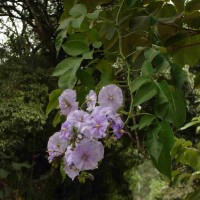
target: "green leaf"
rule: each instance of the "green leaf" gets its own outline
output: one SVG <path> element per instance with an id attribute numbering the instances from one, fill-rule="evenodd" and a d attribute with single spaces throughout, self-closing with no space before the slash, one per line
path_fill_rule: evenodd
<path id="1" fill-rule="evenodd" d="M 57 56 L 62 45 L 64 38 L 66 38 L 67 32 L 67 30 L 61 30 L 57 35 L 55 41 L 55 48 L 56 46 Z"/>
<path id="2" fill-rule="evenodd" d="M 74 41 L 78 41 L 82 42 L 88 46 L 89 46 L 88 35 L 85 33 L 74 33 L 70 35 L 67 40 L 69 42 Z"/>
<path id="3" fill-rule="evenodd" d="M 171 66 L 171 75 L 174 86 L 180 90 L 182 87 L 186 79 L 186 77 L 185 73 L 182 68 L 183 67 L 181 67 L 177 65 L 172 63 Z"/>
<path id="4" fill-rule="evenodd" d="M 95 87 L 95 83 L 93 78 L 91 74 L 86 71 L 82 70 L 78 70 L 77 75 L 77 76 L 80 80 L 82 84 L 90 89 L 93 89 L 94 91 Z"/>
<path id="5" fill-rule="evenodd" d="M 131 32 L 136 31 L 149 31 L 150 29 L 150 16 L 137 16 L 139 17 L 135 17 L 131 19 L 129 24 L 129 28 Z"/>
<path id="6" fill-rule="evenodd" d="M 65 168 L 65 164 L 64 161 L 63 161 L 60 166 L 60 170 L 62 178 L 62 181 L 64 181 L 66 177 L 66 174 L 64 168 Z"/>
<path id="7" fill-rule="evenodd" d="M 73 65 L 68 65 L 66 69 L 64 74 L 62 74 L 58 81 L 58 85 L 61 89 L 72 88 L 73 88 L 76 82 L 76 73 L 80 65 L 76 65 L 72 66 Z M 78 61 L 80 62 L 82 61 L 82 58 L 76 58 L 81 60 Z"/>
<path id="8" fill-rule="evenodd" d="M 55 116 L 52 123 L 53 127 L 55 127 L 60 123 L 61 119 L 60 111 L 58 111 Z"/>
<path id="9" fill-rule="evenodd" d="M 182 127 L 181 126 L 180 130 L 184 130 L 190 127 L 195 125 L 200 124 L 200 118 L 193 118 L 192 121 L 186 124 Z"/>
<path id="10" fill-rule="evenodd" d="M 182 17 L 184 13 L 183 12 L 178 14 L 177 14 L 172 17 L 166 18 L 159 18 L 157 19 L 158 21 L 159 22 L 167 24 L 172 24 Z"/>
<path id="11" fill-rule="evenodd" d="M 96 48 L 100 48 L 102 46 L 102 42 L 100 41 L 96 41 L 93 43 L 93 47 Z"/>
<path id="12" fill-rule="evenodd" d="M 93 51 L 86 53 L 84 53 L 82 57 L 84 58 L 82 59 L 93 59 Z"/>
<path id="13" fill-rule="evenodd" d="M 54 109 L 58 108 L 59 103 L 58 102 L 58 98 L 61 94 L 63 92 L 59 89 L 55 89 L 57 90 L 53 90 L 49 96 L 49 102 L 46 109 L 46 115 L 47 115 Z"/>
<path id="14" fill-rule="evenodd" d="M 97 68 L 101 73 L 101 78 L 100 82 L 98 86 L 101 87 L 102 87 L 106 85 L 111 83 L 113 79 L 113 69 L 111 63 L 106 60 L 102 60 L 104 59 L 100 60 L 98 64 L 97 63 Z"/>
<path id="15" fill-rule="evenodd" d="M 86 53 L 90 51 L 89 47 L 84 42 L 78 41 L 68 41 L 62 45 L 63 48 L 65 52 L 69 55 L 74 56 L 78 56 L 78 55 Z"/>
<path id="16" fill-rule="evenodd" d="M 155 166 L 161 173 L 170 178 L 171 178 L 171 155 L 170 153 L 174 145 L 174 137 L 173 132 L 169 124 L 165 122 L 158 122 L 155 128 L 150 130 L 150 131 L 147 136 L 147 149 L 152 158 L 153 161 Z"/>
<path id="17" fill-rule="evenodd" d="M 180 127 L 184 124 L 186 117 L 186 109 L 185 105 L 184 96 L 181 95 L 181 92 L 179 92 L 172 87 L 170 88 L 166 81 L 163 81 L 159 83 L 154 82 L 157 86 L 159 91 L 159 94 L 156 102 L 155 111 L 158 117 L 164 118 L 167 121 L 173 123 L 178 127 Z"/>
<path id="18" fill-rule="evenodd" d="M 157 88 L 155 84 L 153 83 L 148 83 L 143 85 L 138 89 L 138 90 L 134 98 L 134 104 L 132 105 L 137 106 L 149 100 L 157 94 Z"/>
<path id="19" fill-rule="evenodd" d="M 112 25 L 109 25 L 106 30 L 107 30 L 106 37 L 107 40 L 111 40 L 113 37 L 117 29 L 116 26 Z"/>
<path id="20" fill-rule="evenodd" d="M 69 71 L 69 69 L 74 68 L 76 69 L 79 68 L 80 65 L 82 61 L 82 58 L 77 58 L 69 57 L 71 58 L 67 58 L 60 62 L 56 67 L 52 75 L 55 76 L 59 76 L 63 74 L 67 71 Z"/>
<path id="21" fill-rule="evenodd" d="M 59 25 L 56 31 L 63 30 L 67 30 L 71 22 L 72 19 L 74 19 L 70 17 L 68 18 L 67 18 L 59 22 Z"/>
<path id="22" fill-rule="evenodd" d="M 155 65 L 156 72 L 158 72 L 168 67 L 169 67 L 169 63 L 164 55 L 160 54 L 159 54 L 153 59 L 152 63 L 154 67 Z"/>
<path id="23" fill-rule="evenodd" d="M 90 42 L 92 43 L 96 41 L 99 41 L 100 37 L 99 38 L 99 34 L 97 30 L 93 28 L 94 29 L 91 29 L 88 33 L 88 37 Z"/>
<path id="24" fill-rule="evenodd" d="M 159 137 L 159 133 L 161 129 L 161 127 L 159 126 L 154 127 L 156 128 L 151 129 L 149 133 L 148 132 L 147 137 L 146 146 L 148 151 L 151 156 L 155 159 L 156 163 L 158 163 L 159 157 L 160 157 L 163 146 L 162 140 Z"/>
<path id="25" fill-rule="evenodd" d="M 199 34 L 193 36 L 187 37 L 183 40 L 177 43 L 176 43 L 174 48 L 177 49 L 174 53 L 173 51 L 173 58 L 172 56 L 174 63 L 176 63 L 178 65 L 183 66 L 186 64 L 190 65 L 188 66 L 193 66 L 197 64 L 198 63 L 200 58 L 199 54 L 200 50 L 200 46 L 199 44 L 200 38 Z"/>
<path id="26" fill-rule="evenodd" d="M 154 121 L 155 117 L 156 116 L 150 115 L 145 115 L 141 117 L 139 123 L 139 130 L 143 129 L 144 127 L 148 126 Z"/>
<path id="27" fill-rule="evenodd" d="M 146 60 L 146 62 L 145 60 L 143 64 L 142 65 L 141 70 L 142 74 L 144 77 L 148 77 L 152 75 L 154 72 L 155 71 L 153 67 L 150 62 Z"/>
<path id="28" fill-rule="evenodd" d="M 9 174 L 9 171 L 6 170 L 2 168 L 0 168 L 0 179 L 6 179 Z"/>
<path id="29" fill-rule="evenodd" d="M 160 53 L 159 51 L 152 48 L 149 48 L 145 50 L 144 55 L 147 60 L 151 63 L 154 58 Z"/>
<path id="30" fill-rule="evenodd" d="M 86 17 L 89 19 L 94 20 L 98 19 L 99 15 L 99 13 L 102 11 L 100 10 L 96 10 L 92 13 L 87 13 Z"/>
<path id="31" fill-rule="evenodd" d="M 71 20 L 71 27 L 78 29 L 80 29 L 81 26 L 84 20 L 85 16 L 83 14 L 82 16 L 75 18 Z"/>
<path id="32" fill-rule="evenodd" d="M 74 17 L 78 17 L 84 15 L 88 14 L 87 13 L 87 9 L 85 5 L 81 4 L 76 4 L 70 9 L 69 14 Z"/>
<path id="33" fill-rule="evenodd" d="M 145 77 L 141 76 L 143 77 L 140 77 L 134 80 L 131 84 L 131 91 L 132 93 L 140 88 L 141 86 L 151 80 L 148 79 L 150 78 Z"/>

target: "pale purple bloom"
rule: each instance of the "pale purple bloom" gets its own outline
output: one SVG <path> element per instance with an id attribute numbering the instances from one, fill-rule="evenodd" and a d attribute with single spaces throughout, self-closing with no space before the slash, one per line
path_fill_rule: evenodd
<path id="1" fill-rule="evenodd" d="M 98 163 L 104 156 L 104 148 L 101 142 L 97 141 L 93 139 L 84 139 L 79 143 L 73 151 L 72 155 L 72 159 L 73 163 L 77 169 L 81 171 L 86 170 L 91 170 L 97 168 L 98 164 Z"/>
<path id="2" fill-rule="evenodd" d="M 61 128 L 61 132 L 60 130 L 61 134 L 61 139 L 68 140 L 66 139 L 70 139 L 70 135 L 72 134 L 72 126 L 69 122 L 65 121 L 62 125 Z"/>
<path id="3" fill-rule="evenodd" d="M 77 110 L 78 108 L 78 102 L 76 102 L 76 92 L 74 90 L 70 89 L 65 89 L 67 90 L 64 90 L 62 94 L 61 95 L 60 97 L 59 95 L 59 104 L 61 111 L 62 114 L 66 116 L 67 115 L 72 111 Z"/>
<path id="4" fill-rule="evenodd" d="M 101 138 L 106 136 L 106 131 L 109 124 L 107 119 L 106 116 L 101 115 L 97 115 L 92 117 L 90 123 L 86 124 L 83 128 L 82 131 L 85 136 L 95 138 Z"/>
<path id="5" fill-rule="evenodd" d="M 75 177 L 79 175 L 79 170 L 77 169 L 76 168 L 73 163 L 72 158 L 72 156 L 73 150 L 71 146 L 68 146 L 67 150 L 66 150 L 64 158 L 65 164 L 65 165 L 64 169 L 66 174 L 67 174 L 73 181 Z"/>
<path id="6" fill-rule="evenodd" d="M 71 165 L 73 163 L 72 160 L 72 154 L 73 150 L 71 146 L 68 146 L 67 150 L 66 150 L 64 158 L 65 158 L 65 162 L 67 165 Z"/>
<path id="7" fill-rule="evenodd" d="M 100 106 L 109 107 L 111 107 L 115 112 L 121 105 L 122 107 L 123 101 L 123 97 L 122 90 L 117 86 L 113 84 L 109 85 L 108 85 L 102 88 L 99 93 L 98 100 Z"/>
<path id="8" fill-rule="evenodd" d="M 49 159 L 50 163 L 54 158 L 55 157 L 57 157 L 65 153 L 65 149 L 66 150 L 68 146 L 68 142 L 64 140 L 61 139 L 60 136 L 61 138 L 61 134 L 60 132 L 56 132 L 55 134 L 50 137 L 48 143 L 47 147 L 49 155 L 48 161 Z"/>
<path id="9" fill-rule="evenodd" d="M 121 138 L 121 137 L 124 133 L 126 131 L 124 131 L 122 126 L 119 124 L 115 124 L 113 128 L 114 134 L 117 139 Z"/>
<path id="10" fill-rule="evenodd" d="M 91 89 L 89 93 L 86 97 L 86 101 L 88 108 L 87 109 L 88 111 L 92 111 L 95 107 L 97 99 L 97 97 L 96 93 L 92 90 Z"/>
<path id="11" fill-rule="evenodd" d="M 90 118 L 91 118 L 89 114 L 81 110 L 77 110 L 72 112 L 68 115 L 67 120 L 68 122 L 72 124 L 72 125 L 76 127 L 80 130 L 82 129 L 85 124 L 90 122 Z"/>
<path id="12" fill-rule="evenodd" d="M 124 124 L 124 123 L 120 117 L 118 117 L 120 116 L 116 114 L 112 119 L 110 123 L 111 123 L 111 126 L 114 132 L 115 137 L 118 139 L 122 136 L 125 131 L 123 130 Z"/>
<path id="13" fill-rule="evenodd" d="M 73 181 L 75 177 L 79 175 L 79 170 L 74 167 L 76 166 L 70 165 L 65 165 L 64 170 L 67 175 L 68 175 Z"/>
<path id="14" fill-rule="evenodd" d="M 95 116 L 100 115 L 105 117 L 110 118 L 110 115 L 113 115 L 115 113 L 111 107 L 108 107 L 98 106 L 94 108 L 91 114 L 93 116 Z"/>

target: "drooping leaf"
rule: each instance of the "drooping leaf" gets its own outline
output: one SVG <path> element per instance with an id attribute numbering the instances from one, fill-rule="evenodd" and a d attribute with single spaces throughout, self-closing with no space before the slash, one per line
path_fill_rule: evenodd
<path id="1" fill-rule="evenodd" d="M 86 53 L 90 51 L 89 47 L 84 42 L 80 41 L 77 41 L 73 40 L 75 41 L 68 41 L 62 45 L 63 48 L 65 52 L 69 55 L 74 56 L 78 56 L 78 55 Z"/>
<path id="2" fill-rule="evenodd" d="M 82 59 L 93 59 L 93 51 L 91 51 L 87 53 L 84 53 L 82 57 L 84 58 Z"/>
<path id="3" fill-rule="evenodd" d="M 67 32 L 67 30 L 62 30 L 57 34 L 55 42 L 56 52 L 57 50 L 57 56 L 62 45 L 64 38 L 66 38 Z"/>
<path id="4" fill-rule="evenodd" d="M 147 149 L 150 155 L 155 159 L 156 163 L 158 163 L 159 157 L 160 157 L 163 146 L 162 140 L 159 138 L 159 134 L 161 127 L 159 126 L 154 127 L 156 128 L 151 129 L 149 133 L 147 135 L 147 144 L 146 142 Z"/>
<path id="5" fill-rule="evenodd" d="M 87 9 L 85 5 L 81 4 L 76 4 L 70 9 L 69 14 L 74 17 L 78 17 L 84 15 L 86 15 L 87 11 Z"/>
<path id="6" fill-rule="evenodd" d="M 73 18 L 71 21 L 71 27 L 78 29 L 80 29 L 81 26 L 84 20 L 85 16 L 83 15 L 76 18 Z"/>
<path id="7" fill-rule="evenodd" d="M 141 117 L 139 123 L 139 130 L 143 129 L 144 127 L 148 126 L 154 121 L 155 117 L 156 116 L 150 115 L 145 115 Z"/>
<path id="8" fill-rule="evenodd" d="M 181 127 L 184 123 L 186 118 L 186 110 L 184 97 L 183 97 L 181 92 L 176 90 L 175 89 L 175 88 L 169 86 L 166 81 L 163 81 L 159 83 L 154 82 L 157 86 L 159 91 L 159 94 L 156 102 L 155 111 L 158 117 L 164 118 L 167 121 L 171 123 L 174 123 L 177 127 Z"/>
<path id="9" fill-rule="evenodd" d="M 147 77 L 142 77 L 144 76 L 140 77 L 134 80 L 131 84 L 131 92 L 133 92 L 139 89 L 141 86 L 149 81 L 149 78 Z"/>
<path id="10" fill-rule="evenodd" d="M 137 106 L 149 100 L 157 94 L 157 88 L 155 84 L 151 82 L 152 83 L 147 83 L 141 86 L 138 90 L 134 98 L 134 104 L 132 105 Z"/>
<path id="11" fill-rule="evenodd" d="M 149 61 L 144 61 L 144 63 L 142 65 L 141 70 L 142 74 L 144 77 L 148 77 L 152 75 L 155 71 L 152 65 Z"/>
<path id="12" fill-rule="evenodd" d="M 147 48 L 144 53 L 145 58 L 151 63 L 154 58 L 160 53 L 159 51 L 154 49 L 155 48 Z"/>
<path id="13" fill-rule="evenodd" d="M 49 96 L 49 102 L 46 109 L 46 115 L 48 115 L 53 109 L 57 109 L 58 107 L 59 102 L 58 104 L 58 97 L 61 95 L 62 91 L 63 90 L 57 89 L 55 90 L 53 90 Z"/>
<path id="14" fill-rule="evenodd" d="M 173 61 L 178 65 L 183 66 L 186 64 L 190 65 L 188 66 L 193 66 L 199 62 L 200 58 L 199 51 L 200 53 L 200 44 L 199 46 L 200 36 L 198 35 L 193 35 L 195 36 L 186 37 L 185 40 L 183 40 L 175 44 L 174 47 L 176 50 L 173 54 Z"/>
<path id="15" fill-rule="evenodd" d="M 186 77 L 185 73 L 182 68 L 182 67 L 179 66 L 171 63 L 170 66 L 171 64 L 171 71 L 170 69 L 172 79 L 174 86 L 180 90 L 182 87 L 186 79 Z"/>
<path id="16" fill-rule="evenodd" d="M 61 120 L 61 115 L 60 111 L 58 111 L 55 116 L 52 123 L 55 128 L 60 122 Z"/>
<path id="17" fill-rule="evenodd" d="M 113 71 L 111 63 L 109 61 L 105 60 L 102 59 L 102 61 L 101 59 L 97 65 L 97 69 L 101 72 L 101 79 L 99 84 L 99 88 L 100 87 L 104 86 L 112 82 L 113 78 Z"/>
<path id="18" fill-rule="evenodd" d="M 77 76 L 80 80 L 82 84 L 90 89 L 93 89 L 93 91 L 95 87 L 95 83 L 93 78 L 91 74 L 84 70 L 78 70 L 77 75 Z"/>
<path id="19" fill-rule="evenodd" d="M 87 45 L 89 45 L 88 36 L 87 34 L 83 32 L 84 33 L 74 33 L 70 35 L 67 39 L 68 42 L 74 41 L 78 41 L 83 43 Z"/>
<path id="20" fill-rule="evenodd" d="M 170 24 L 174 23 L 174 22 L 182 17 L 184 13 L 182 12 L 178 14 L 177 14 L 172 17 L 166 18 L 159 18 L 158 21 L 166 24 Z"/>
<path id="21" fill-rule="evenodd" d="M 74 68 L 76 69 L 79 68 L 80 65 L 82 61 L 82 58 L 78 58 L 70 57 L 71 58 L 67 58 L 60 62 L 56 67 L 52 75 L 55 76 L 59 76 L 63 74 L 67 71 L 69 71 L 69 69 Z"/>
<path id="22" fill-rule="evenodd" d="M 155 128 L 150 130 L 150 131 L 147 136 L 147 149 L 152 158 L 153 161 L 155 166 L 161 173 L 170 178 L 171 178 L 171 155 L 170 153 L 174 145 L 174 137 L 173 132 L 169 124 L 165 122 L 158 122 Z"/>
<path id="23" fill-rule="evenodd" d="M 162 70 L 167 68 L 168 66 L 169 68 L 169 63 L 165 56 L 161 54 L 159 54 L 153 59 L 152 63 L 155 68 L 156 73 L 157 72 L 162 71 Z"/>
<path id="24" fill-rule="evenodd" d="M 98 19 L 99 15 L 99 13 L 102 11 L 100 10 L 96 10 L 92 13 L 87 13 L 86 17 L 89 19 L 94 20 Z"/>
<path id="25" fill-rule="evenodd" d="M 65 73 L 61 75 L 61 76 L 58 81 L 58 85 L 61 89 L 72 88 L 73 88 L 76 82 L 76 73 L 80 65 L 75 65 L 73 66 L 69 65 L 65 71 Z M 80 63 L 82 58 L 78 58 L 80 59 Z"/>
<path id="26" fill-rule="evenodd" d="M 102 42 L 100 41 L 96 41 L 93 43 L 93 47 L 96 48 L 100 48 L 102 46 Z"/>

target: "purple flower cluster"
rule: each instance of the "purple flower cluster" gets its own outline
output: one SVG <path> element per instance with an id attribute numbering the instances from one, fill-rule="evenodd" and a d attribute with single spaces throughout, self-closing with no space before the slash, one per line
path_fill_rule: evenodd
<path id="1" fill-rule="evenodd" d="M 118 139 L 122 136 L 124 132 L 123 128 L 124 124 L 120 116 L 116 111 L 122 106 L 123 102 L 123 95 L 121 90 L 117 85 L 112 84 L 104 87 L 100 90 L 97 102 L 97 95 L 92 89 L 86 97 L 86 102 L 85 102 L 87 106 L 86 111 L 78 108 L 78 102 L 76 102 L 76 92 L 70 89 L 64 90 L 59 99 L 59 103 L 61 114 L 65 116 L 66 120 L 61 126 L 61 130 L 50 137 L 48 143 L 49 162 L 52 162 L 55 157 L 63 156 L 64 160 L 64 169 L 66 174 L 73 180 L 81 171 L 92 170 L 97 168 L 99 163 L 104 157 L 104 147 L 101 139 L 111 138 Z"/>

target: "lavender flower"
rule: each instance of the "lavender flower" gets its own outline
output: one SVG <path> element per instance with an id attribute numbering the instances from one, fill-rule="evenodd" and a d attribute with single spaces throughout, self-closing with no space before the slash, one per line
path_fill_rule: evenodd
<path id="1" fill-rule="evenodd" d="M 61 128 L 61 132 L 60 130 L 61 134 L 60 138 L 65 140 L 69 139 L 71 134 L 72 134 L 72 125 L 67 121 L 66 121 L 62 124 Z"/>
<path id="2" fill-rule="evenodd" d="M 71 165 L 73 166 L 69 165 L 65 165 L 64 170 L 67 175 L 68 175 L 73 181 L 75 177 L 79 175 L 79 170 L 74 167 L 76 166 Z"/>
<path id="3" fill-rule="evenodd" d="M 96 93 L 92 90 L 91 89 L 89 93 L 86 97 L 86 101 L 88 108 L 87 109 L 88 111 L 92 111 L 95 107 L 97 99 L 97 97 Z"/>
<path id="4" fill-rule="evenodd" d="M 78 108 L 78 102 L 76 102 L 76 93 L 75 91 L 70 89 L 65 89 L 67 90 L 64 90 L 62 94 L 61 95 L 60 97 L 59 95 L 59 104 L 61 111 L 62 114 L 66 116 L 67 115 L 72 111 L 77 110 Z"/>
<path id="5" fill-rule="evenodd" d="M 122 138 L 120 137 L 124 134 L 125 130 L 124 132 L 122 125 L 121 127 L 120 124 L 115 124 L 113 128 L 114 134 L 117 139 Z"/>
<path id="6" fill-rule="evenodd" d="M 110 107 L 115 111 L 122 105 L 123 101 L 123 96 L 122 91 L 118 86 L 111 84 L 112 85 L 108 85 L 102 88 L 99 93 L 98 100 L 100 106 L 109 107 Z"/>
<path id="7" fill-rule="evenodd" d="M 97 138 L 101 138 L 105 136 L 106 136 L 106 132 L 108 125 L 109 124 L 105 115 L 97 115 L 92 117 L 90 122 L 83 127 L 82 130 L 83 134 L 87 137 Z"/>
<path id="8" fill-rule="evenodd" d="M 81 130 L 84 125 L 89 122 L 90 122 L 90 115 L 87 113 L 81 110 L 77 110 L 72 112 L 68 115 L 67 120 L 68 122 L 72 124 L 72 125 L 76 127 L 80 130 Z"/>
<path id="9" fill-rule="evenodd" d="M 61 139 L 60 136 L 61 138 L 61 134 L 60 132 L 56 132 L 55 134 L 50 137 L 48 143 L 47 147 L 49 155 L 48 159 L 50 163 L 55 157 L 61 156 L 60 155 L 64 154 L 64 153 L 68 146 L 68 142 L 64 140 Z"/>
<path id="10" fill-rule="evenodd" d="M 123 130 L 124 124 L 121 118 L 116 114 L 111 120 L 110 124 L 114 132 L 114 134 L 117 139 L 121 138 L 121 137 L 125 131 Z"/>
<path id="11" fill-rule="evenodd" d="M 94 108 L 91 114 L 91 116 L 95 116 L 99 115 L 109 118 L 109 116 L 114 114 L 115 113 L 111 107 L 98 106 Z"/>
<path id="12" fill-rule="evenodd" d="M 73 163 L 77 169 L 81 171 L 86 170 L 91 170 L 97 168 L 98 164 L 98 163 L 104 156 L 104 148 L 101 142 L 97 141 L 93 139 L 84 139 L 79 143 L 73 151 L 72 155 L 72 159 Z"/>

